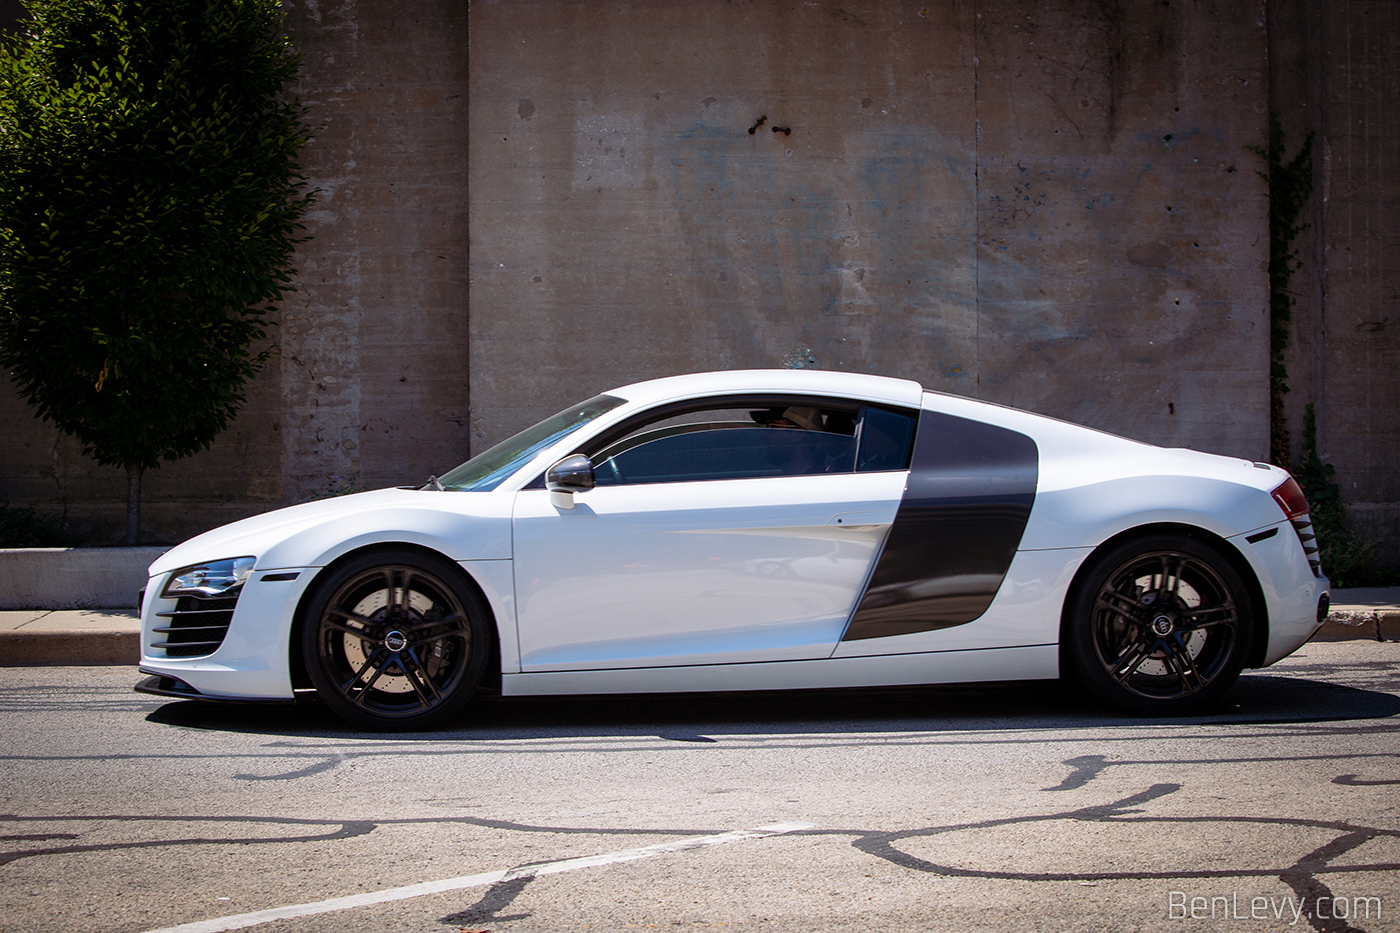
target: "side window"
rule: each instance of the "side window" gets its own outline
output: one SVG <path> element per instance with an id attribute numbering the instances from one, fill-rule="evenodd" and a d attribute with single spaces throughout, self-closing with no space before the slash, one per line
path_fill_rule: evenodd
<path id="1" fill-rule="evenodd" d="M 913 443 L 916 421 L 912 415 L 871 407 L 866 409 L 862 424 L 857 468 L 859 472 L 895 471 L 908 469 Z"/>
<path id="2" fill-rule="evenodd" d="M 856 458 L 855 411 L 800 404 L 796 405 L 713 409 L 688 412 L 645 424 L 592 456 L 596 483 L 602 485 L 684 482 L 853 472 Z"/>

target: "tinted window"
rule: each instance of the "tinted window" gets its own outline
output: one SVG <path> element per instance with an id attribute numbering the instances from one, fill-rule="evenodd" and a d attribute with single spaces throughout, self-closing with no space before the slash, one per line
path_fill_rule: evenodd
<path id="1" fill-rule="evenodd" d="M 861 472 L 907 470 L 914 437 L 915 419 L 910 415 L 871 407 L 866 410 L 863 421 L 857 470 Z"/>
<path id="2" fill-rule="evenodd" d="M 600 485 L 636 484 L 772 477 L 852 472 L 856 449 L 853 412 L 798 405 L 746 409 L 731 409 L 690 412 L 641 427 L 594 456 L 596 482 Z"/>

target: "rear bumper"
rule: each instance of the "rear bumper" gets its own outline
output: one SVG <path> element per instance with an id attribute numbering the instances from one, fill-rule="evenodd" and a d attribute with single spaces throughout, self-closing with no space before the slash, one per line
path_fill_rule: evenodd
<path id="1" fill-rule="evenodd" d="M 1325 617 L 1320 603 L 1330 595 L 1330 581 L 1315 571 L 1292 524 L 1282 519 L 1278 524 L 1278 533 L 1265 536 L 1256 531 L 1230 539 L 1250 564 L 1262 590 L 1267 617 L 1268 639 L 1259 666 L 1268 666 L 1291 654 L 1315 634 Z"/>

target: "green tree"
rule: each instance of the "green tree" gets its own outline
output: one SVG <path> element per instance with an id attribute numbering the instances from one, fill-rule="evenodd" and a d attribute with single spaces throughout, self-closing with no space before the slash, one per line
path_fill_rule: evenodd
<path id="1" fill-rule="evenodd" d="M 37 414 L 78 439 L 98 464 L 124 467 L 128 477 L 127 543 L 139 542 L 142 472 L 207 448 L 244 402 L 244 385 L 264 364 L 267 317 L 291 287 L 293 253 L 311 197 L 299 169 L 298 152 L 307 140 L 303 107 L 290 90 L 301 63 L 283 32 L 279 0 L 29 0 L 24 33 L 0 49 L 0 361 Z"/>

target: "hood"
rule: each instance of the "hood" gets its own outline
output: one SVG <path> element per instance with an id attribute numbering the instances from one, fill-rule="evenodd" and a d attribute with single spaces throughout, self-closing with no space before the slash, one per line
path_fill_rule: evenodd
<path id="1" fill-rule="evenodd" d="M 508 517 L 511 501 L 485 493 L 432 492 L 415 489 L 389 488 L 287 507 L 228 524 L 196 536 L 168 551 L 149 566 L 151 576 L 200 562 L 245 556 L 258 557 L 258 570 L 278 565 L 311 566 L 349 548 L 379 542 L 412 542 L 439 550 L 453 559 L 509 557 Z M 506 518 L 504 542 L 493 520 L 503 514 Z"/>

